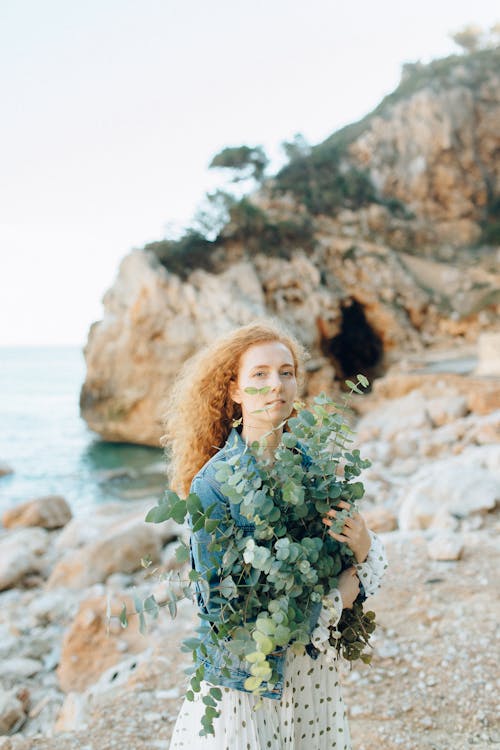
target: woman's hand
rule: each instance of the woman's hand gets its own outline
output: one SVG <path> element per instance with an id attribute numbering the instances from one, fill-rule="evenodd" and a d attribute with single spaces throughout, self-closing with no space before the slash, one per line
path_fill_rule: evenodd
<path id="1" fill-rule="evenodd" d="M 341 535 L 330 530 L 328 532 L 332 537 L 338 541 L 346 543 L 353 552 L 358 563 L 364 562 L 368 554 L 371 544 L 371 540 L 366 523 L 362 515 L 358 512 L 352 517 L 346 517 Z M 331 508 L 323 519 L 324 524 L 331 527 L 332 522 L 329 518 L 335 518 L 337 511 Z M 350 504 L 344 501 L 339 501 L 337 504 L 338 508 L 350 509 Z"/>
<path id="2" fill-rule="evenodd" d="M 360 588 L 360 584 L 356 568 L 352 566 L 341 573 L 338 579 L 337 588 L 339 589 L 342 599 L 343 608 L 348 609 L 352 608 L 353 603 L 358 595 Z"/>

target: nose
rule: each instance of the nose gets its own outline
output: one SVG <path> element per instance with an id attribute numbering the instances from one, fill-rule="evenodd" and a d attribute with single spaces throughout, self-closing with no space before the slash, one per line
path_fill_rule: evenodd
<path id="1" fill-rule="evenodd" d="M 275 391 L 280 392 L 282 388 L 282 383 L 281 378 L 278 372 L 272 372 L 270 376 L 270 381 L 269 385 L 270 385 L 272 391 Z"/>

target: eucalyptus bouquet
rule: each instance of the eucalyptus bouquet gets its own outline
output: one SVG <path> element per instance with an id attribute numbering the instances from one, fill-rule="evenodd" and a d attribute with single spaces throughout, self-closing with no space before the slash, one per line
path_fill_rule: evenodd
<path id="1" fill-rule="evenodd" d="M 332 538 L 321 518 L 340 500 L 348 501 L 349 509 L 337 510 L 331 529 L 340 533 L 346 517 L 357 512 L 356 503 L 364 494 L 363 484 L 355 479 L 371 463 L 361 458 L 358 450 L 349 450 L 353 432 L 346 417 L 347 397 L 341 407 L 323 393 L 314 399 L 310 410 L 300 402 L 295 403 L 296 416 L 289 418 L 272 465 L 263 459 L 264 444 L 262 440 L 247 447 L 259 461 L 243 461 L 239 453 L 220 462 L 216 475 L 221 491 L 228 500 L 228 511 L 223 519 L 212 517 L 213 506 L 204 509 L 198 496 L 192 492 L 185 500 L 168 489 L 160 503 L 149 511 L 145 520 L 158 523 L 171 518 L 182 524 L 188 514 L 193 532 L 203 529 L 211 535 L 209 551 L 219 554 L 218 585 L 214 590 L 197 570 L 190 570 L 188 585 L 181 586 L 184 597 L 192 594 L 192 585 L 206 599 L 216 599 L 220 611 L 216 626 L 210 629 L 211 642 L 225 646 L 229 653 L 246 661 L 250 674 L 244 688 L 259 696 L 276 680 L 268 656 L 282 647 L 289 647 L 301 654 L 310 642 L 309 619 L 312 608 L 337 585 L 340 572 L 353 564 L 353 553 L 347 545 Z M 373 612 L 363 612 L 364 593 L 362 589 L 351 611 L 345 610 L 331 637 L 330 643 L 347 659 L 369 662 L 371 657 L 363 651 L 375 626 Z M 213 719 L 218 716 L 217 703 L 221 696 L 220 688 L 212 687 L 202 699 L 205 705 L 201 735 L 213 733 Z M 158 606 L 152 595 L 143 602 L 135 601 L 142 628 L 146 612 L 156 617 Z M 187 698 L 193 701 L 204 677 L 204 666 L 193 669 Z M 187 638 L 183 644 L 184 650 L 207 655 L 203 638 Z M 229 510 L 229 504 L 238 505 L 239 513 L 252 523 L 252 533 L 236 524 Z M 345 381 L 352 392 L 362 393 L 360 386 L 366 387 L 369 381 L 362 375 L 357 375 L 357 382 Z M 173 616 L 179 594 L 171 588 L 168 605 Z M 189 549 L 183 543 L 178 549 L 178 560 L 189 560 Z M 126 612 L 122 609 L 121 624 L 126 626 Z M 200 613 L 200 617 L 211 620 L 210 614 Z"/>

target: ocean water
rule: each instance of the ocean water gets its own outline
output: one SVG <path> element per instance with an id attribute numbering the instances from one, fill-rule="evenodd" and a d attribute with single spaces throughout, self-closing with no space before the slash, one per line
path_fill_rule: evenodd
<path id="1" fill-rule="evenodd" d="M 96 505 L 117 500 L 125 502 L 132 499 L 151 498 L 153 504 L 163 494 L 165 487 L 165 463 L 162 449 L 130 444 L 106 442 L 89 429 L 79 414 L 79 392 L 85 377 L 85 363 L 81 347 L 0 347 L 0 460 L 14 468 L 14 473 L 0 478 L 0 512 L 27 500 L 49 494 L 62 495 L 70 505 L 75 516 L 89 514 Z"/>

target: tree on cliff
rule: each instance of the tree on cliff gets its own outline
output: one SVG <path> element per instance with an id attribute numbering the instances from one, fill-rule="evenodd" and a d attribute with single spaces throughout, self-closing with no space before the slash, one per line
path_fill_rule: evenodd
<path id="1" fill-rule="evenodd" d="M 251 178 L 255 179 L 258 183 L 262 182 L 269 160 L 262 146 L 251 147 L 243 145 L 236 147 L 225 147 L 213 157 L 209 165 L 210 169 L 215 168 L 219 168 L 232 171 L 231 182 L 239 182 Z"/>

